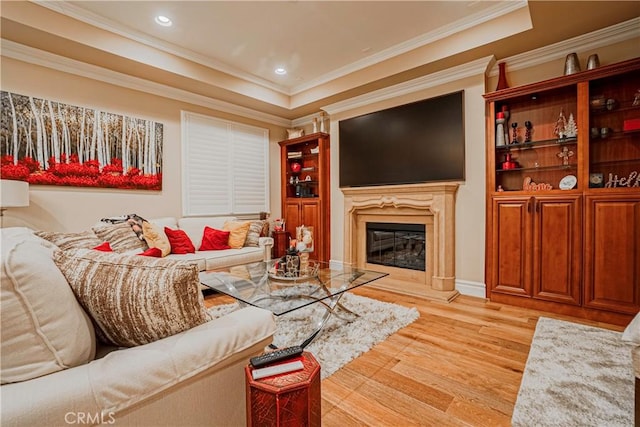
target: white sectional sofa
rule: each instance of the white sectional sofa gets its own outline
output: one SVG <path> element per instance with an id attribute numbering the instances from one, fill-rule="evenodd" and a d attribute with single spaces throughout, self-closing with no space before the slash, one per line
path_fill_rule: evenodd
<path id="1" fill-rule="evenodd" d="M 180 218 L 168 217 L 149 219 L 150 222 L 162 228 L 166 227 L 184 230 L 191 240 L 196 249 L 196 254 L 169 254 L 168 258 L 194 261 L 201 271 L 232 266 L 245 263 L 270 260 L 274 240 L 270 237 L 260 237 L 258 247 L 245 247 L 238 249 L 227 249 L 219 251 L 197 251 L 202 243 L 204 227 L 207 226 L 216 229 L 223 229 L 225 222 L 230 221 L 237 221 L 237 217 L 226 216 L 222 217 L 184 217 Z"/>
<path id="2" fill-rule="evenodd" d="M 97 339 L 95 323 L 54 261 L 62 251 L 27 228 L 6 228 L 1 230 L 2 243 L 2 285 L 1 336 L 2 384 L 0 390 L 0 423 L 3 427 L 16 426 L 120 425 L 125 426 L 240 426 L 246 424 L 244 368 L 250 357 L 261 353 L 272 340 L 276 322 L 270 312 L 252 307 L 243 308 L 175 334 L 145 344 L 128 347 L 105 346 Z M 264 259 L 270 249 L 267 239 L 263 247 L 174 256 L 194 260 L 202 269 Z M 196 243 L 202 224 L 220 226 L 219 222 L 201 219 L 164 219 L 156 222 L 184 229 Z M 168 263 L 158 258 L 112 253 L 104 257 L 128 257 L 136 261 Z M 202 295 L 196 287 L 195 298 L 202 300 Z M 98 251 L 81 249 L 95 257 Z"/>

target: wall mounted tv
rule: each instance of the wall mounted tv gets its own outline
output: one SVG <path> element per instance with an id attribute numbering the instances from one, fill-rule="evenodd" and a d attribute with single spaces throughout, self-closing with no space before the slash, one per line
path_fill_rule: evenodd
<path id="1" fill-rule="evenodd" d="M 464 90 L 453 93 L 399 106 L 339 121 L 339 187 L 352 187 L 464 180 L 465 165 L 464 112 Z"/>

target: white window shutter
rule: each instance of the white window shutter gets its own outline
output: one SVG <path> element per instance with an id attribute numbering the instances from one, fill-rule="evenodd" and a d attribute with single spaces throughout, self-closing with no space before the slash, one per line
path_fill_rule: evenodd
<path id="1" fill-rule="evenodd" d="M 268 210 L 268 130 L 187 112 L 182 112 L 183 154 L 183 216 L 227 215 L 252 214 Z"/>

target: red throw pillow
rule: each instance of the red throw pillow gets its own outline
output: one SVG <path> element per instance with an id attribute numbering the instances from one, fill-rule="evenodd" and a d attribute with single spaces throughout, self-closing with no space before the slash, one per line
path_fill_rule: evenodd
<path id="1" fill-rule="evenodd" d="M 162 257 L 162 250 L 158 248 L 150 248 L 139 254 L 137 254 L 143 256 L 158 257 L 158 258 Z"/>
<path id="2" fill-rule="evenodd" d="M 111 252 L 113 251 L 108 241 L 105 242 L 93 248 L 95 250 L 106 252 Z"/>
<path id="3" fill-rule="evenodd" d="M 180 254 L 195 253 L 195 248 L 193 244 L 187 235 L 183 230 L 173 230 L 165 226 L 164 230 L 170 243 L 171 249 L 171 254 Z"/>
<path id="4" fill-rule="evenodd" d="M 199 251 L 231 249 L 231 248 L 228 244 L 229 237 L 230 235 L 230 231 L 226 231 L 215 229 L 205 226 L 204 233 L 201 245 Z"/>

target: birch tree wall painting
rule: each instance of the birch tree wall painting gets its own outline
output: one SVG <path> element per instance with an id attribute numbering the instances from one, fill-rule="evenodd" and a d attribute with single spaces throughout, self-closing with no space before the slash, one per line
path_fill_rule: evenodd
<path id="1" fill-rule="evenodd" d="M 162 155 L 163 125 L 156 122 L 88 108 L 69 105 L 39 98 L 1 91 L 0 144 L 0 178 L 27 181 L 31 184 L 128 189 L 160 190 L 162 183 Z"/>

